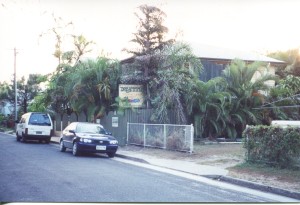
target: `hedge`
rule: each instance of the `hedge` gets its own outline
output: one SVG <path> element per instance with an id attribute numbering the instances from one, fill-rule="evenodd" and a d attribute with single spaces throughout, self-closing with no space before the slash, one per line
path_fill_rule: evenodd
<path id="1" fill-rule="evenodd" d="M 265 163 L 274 166 L 278 166 L 282 168 L 289 168 L 297 166 L 297 161 L 299 161 L 300 155 L 300 128 L 296 127 L 291 127 L 283 128 L 276 126 L 248 126 L 243 133 L 244 142 L 244 146 L 247 150 L 247 161 L 254 162 Z"/>

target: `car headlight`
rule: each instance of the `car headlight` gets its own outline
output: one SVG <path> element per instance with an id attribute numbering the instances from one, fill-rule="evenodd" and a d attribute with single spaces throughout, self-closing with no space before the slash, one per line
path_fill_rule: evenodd
<path id="1" fill-rule="evenodd" d="M 80 141 L 86 143 L 91 143 L 93 141 L 91 139 L 81 138 L 80 137 Z"/>
<path id="2" fill-rule="evenodd" d="M 118 144 L 118 141 L 116 140 L 112 140 L 111 139 L 110 144 Z"/>

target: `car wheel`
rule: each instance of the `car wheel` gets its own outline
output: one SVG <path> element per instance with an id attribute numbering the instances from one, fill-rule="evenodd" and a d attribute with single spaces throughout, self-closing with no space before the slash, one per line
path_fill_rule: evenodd
<path id="1" fill-rule="evenodd" d="M 63 140 L 61 140 L 60 143 L 60 150 L 61 152 L 65 152 L 66 150 L 66 148 L 63 143 Z"/>
<path id="2" fill-rule="evenodd" d="M 107 153 L 107 154 L 109 158 L 113 158 L 115 156 L 115 152 L 109 152 L 111 153 Z"/>
<path id="3" fill-rule="evenodd" d="M 50 143 L 50 139 L 52 138 L 49 138 L 45 140 L 45 143 L 48 144 Z"/>
<path id="4" fill-rule="evenodd" d="M 26 142 L 26 138 L 24 134 L 22 132 L 21 142 L 25 143 Z"/>
<path id="5" fill-rule="evenodd" d="M 74 156 L 78 156 L 79 154 L 78 146 L 77 142 L 74 142 L 73 146 L 72 153 Z"/>
<path id="6" fill-rule="evenodd" d="M 16 140 L 19 141 L 20 141 L 20 137 L 21 138 L 18 134 L 18 132 L 16 132 Z"/>

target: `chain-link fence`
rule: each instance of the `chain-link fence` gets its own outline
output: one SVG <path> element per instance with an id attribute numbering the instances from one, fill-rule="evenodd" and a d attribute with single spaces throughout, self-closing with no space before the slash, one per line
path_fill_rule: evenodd
<path id="1" fill-rule="evenodd" d="M 160 124 L 153 124 L 131 123 L 127 123 L 127 144 L 139 145 L 143 146 L 154 147 L 171 150 L 184 151 L 189 152 L 193 152 L 194 129 L 193 125 L 182 125 Z"/>

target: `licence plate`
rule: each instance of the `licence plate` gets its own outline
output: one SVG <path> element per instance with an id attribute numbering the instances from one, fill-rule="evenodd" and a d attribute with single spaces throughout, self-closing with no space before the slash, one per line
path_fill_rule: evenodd
<path id="1" fill-rule="evenodd" d="M 96 148 L 96 150 L 106 150 L 106 146 L 101 146 L 97 145 Z"/>
<path id="2" fill-rule="evenodd" d="M 40 131 L 36 131 L 36 134 L 42 134 L 42 132 Z"/>

